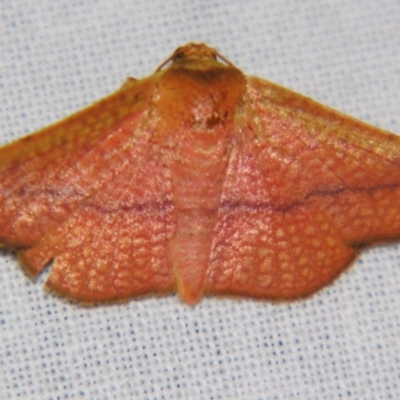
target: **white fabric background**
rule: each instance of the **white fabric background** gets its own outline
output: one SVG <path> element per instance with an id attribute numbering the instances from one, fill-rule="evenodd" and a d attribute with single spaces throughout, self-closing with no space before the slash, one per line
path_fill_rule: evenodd
<path id="1" fill-rule="evenodd" d="M 193 309 L 183 304 L 175 296 L 134 300 L 124 305 L 83 308 L 54 297 L 43 290 L 44 275 L 35 283 L 25 276 L 13 255 L 3 250 L 0 255 L 0 399 L 394 399 L 400 398 L 400 246 L 395 244 L 365 251 L 355 265 L 331 286 L 308 300 L 291 304 L 276 304 L 246 300 L 206 299 Z M 150 74 L 176 47 L 189 41 L 203 41 L 213 46 L 248 74 L 261 76 L 308 95 L 356 117 L 400 134 L 400 2 L 396 0 L 358 0 L 190 1 L 74 0 L 42 1 L 14 0 L 0 3 L 0 143 L 5 143 L 49 124 L 116 90 L 127 76 L 141 77 Z"/>

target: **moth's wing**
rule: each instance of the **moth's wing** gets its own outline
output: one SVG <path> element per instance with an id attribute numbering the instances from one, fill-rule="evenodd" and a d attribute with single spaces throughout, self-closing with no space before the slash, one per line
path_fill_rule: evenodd
<path id="1" fill-rule="evenodd" d="M 400 237 L 400 138 L 346 116 L 279 86 L 256 78 L 249 78 L 247 98 L 236 122 L 239 143 L 233 152 L 228 170 L 208 274 L 205 284 L 205 292 L 243 295 L 279 299 L 288 299 L 309 295 L 330 282 L 354 259 L 360 246 L 371 243 Z"/>
<path id="2" fill-rule="evenodd" d="M 29 271 L 37 274 L 50 260 L 54 260 L 46 286 L 70 298 L 85 302 L 95 302 L 127 299 L 135 295 L 172 292 L 175 288 L 173 271 L 168 244 L 175 231 L 175 221 L 171 181 L 168 170 L 154 155 L 151 141 L 145 136 L 127 144 L 124 150 L 125 161 L 110 181 L 90 197 L 86 198 L 69 217 L 34 246 L 19 253 L 19 258 Z"/>
<path id="3" fill-rule="evenodd" d="M 1 183 L 0 237 L 3 244 L 20 250 L 18 254 L 21 261 L 32 275 L 38 274 L 50 261 L 54 260 L 47 284 L 50 288 L 73 299 L 88 302 L 117 300 L 151 292 L 168 292 L 174 289 L 171 263 L 169 259 L 167 244 L 174 230 L 173 210 L 170 181 L 167 171 L 154 156 L 152 138 L 154 126 L 148 113 L 152 82 L 140 81 L 138 86 L 131 82 L 114 95 L 86 110 L 33 136 L 1 149 Z"/>
<path id="4" fill-rule="evenodd" d="M 43 235 L 65 219 L 82 201 L 111 180 L 120 167 L 123 157 L 124 146 L 131 136 L 129 125 L 133 127 L 139 124 L 148 107 L 153 82 L 146 80 L 135 82 L 128 80 L 121 90 L 108 97 L 60 122 L 15 142 L 0 148 L 0 245 L 16 248 L 27 247 L 39 241 Z"/>

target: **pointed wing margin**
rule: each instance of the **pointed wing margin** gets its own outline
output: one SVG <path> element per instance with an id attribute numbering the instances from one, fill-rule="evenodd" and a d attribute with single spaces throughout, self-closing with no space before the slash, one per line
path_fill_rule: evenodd
<path id="1" fill-rule="evenodd" d="M 154 127 L 148 113 L 155 83 L 151 80 L 134 81 L 130 80 L 116 93 L 61 122 L 0 149 L 0 245 L 18 250 L 18 256 L 30 274 L 37 275 L 50 261 L 54 260 L 47 283 L 48 287 L 72 299 L 90 303 L 125 299 L 134 295 L 171 292 L 174 288 L 174 278 L 167 245 L 174 230 L 173 207 L 169 174 L 154 154 L 151 143 Z"/>
<path id="2" fill-rule="evenodd" d="M 332 281 L 357 255 L 359 246 L 400 237 L 400 138 L 396 136 L 353 119 L 282 87 L 257 78 L 249 78 L 245 105 L 237 117 L 238 146 L 232 154 L 224 189 L 205 291 L 211 293 L 246 295 L 275 299 L 289 299 L 309 295 Z"/>
<path id="3" fill-rule="evenodd" d="M 59 223 L 84 199 L 90 195 L 111 179 L 119 166 L 123 147 L 132 140 L 132 130 L 139 122 L 148 107 L 151 84 L 147 80 L 136 82 L 128 81 L 118 92 L 62 121 L 13 143 L 0 148 L 0 245 L 17 248 L 30 246 L 38 241 L 46 232 Z"/>

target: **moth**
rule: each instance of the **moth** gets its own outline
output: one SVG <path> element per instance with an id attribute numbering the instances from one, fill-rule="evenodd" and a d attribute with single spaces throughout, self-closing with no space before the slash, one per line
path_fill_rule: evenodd
<path id="1" fill-rule="evenodd" d="M 228 295 L 279 300 L 290 300 L 309 296 L 331 282 L 354 260 L 364 245 L 400 238 L 400 138 L 335 111 L 299 94 L 260 78 L 246 76 L 214 49 L 202 44 L 191 43 L 177 49 L 150 77 L 138 80 L 129 78 L 117 92 L 54 125 L 0 148 L 0 245 L 18 253 L 19 260 L 31 276 L 36 276 L 52 261 L 47 287 L 68 298 L 86 303 L 122 300 L 141 295 L 177 292 L 184 302 L 194 306 L 204 295 Z"/>

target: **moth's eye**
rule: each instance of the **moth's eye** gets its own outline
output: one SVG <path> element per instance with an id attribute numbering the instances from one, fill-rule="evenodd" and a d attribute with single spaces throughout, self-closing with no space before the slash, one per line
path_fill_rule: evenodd
<path id="1" fill-rule="evenodd" d="M 176 60 L 184 58 L 184 53 L 182 52 L 180 52 L 175 55 L 173 60 L 175 61 Z"/>

